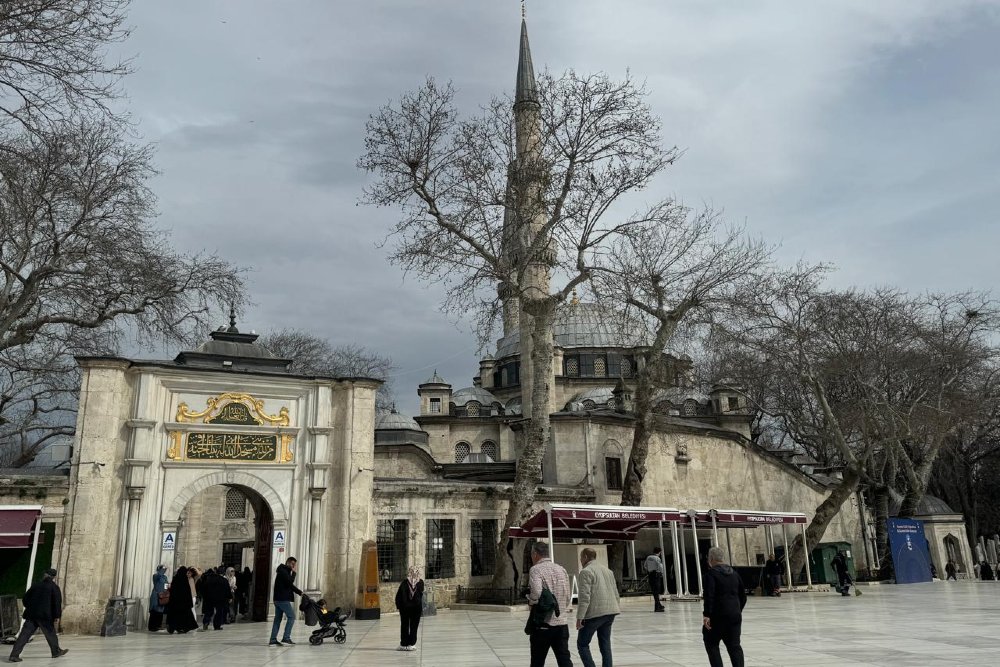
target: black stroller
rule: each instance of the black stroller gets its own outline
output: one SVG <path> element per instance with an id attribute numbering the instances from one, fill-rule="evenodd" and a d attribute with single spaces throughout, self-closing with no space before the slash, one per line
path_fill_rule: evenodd
<path id="1" fill-rule="evenodd" d="M 309 622 L 311 616 L 316 619 L 320 627 L 312 632 L 309 638 L 310 645 L 321 645 L 325 639 L 332 637 L 335 643 L 342 644 L 346 642 L 347 635 L 344 623 L 350 614 L 340 612 L 342 608 L 338 607 L 330 611 L 325 611 L 326 607 L 325 600 L 314 601 L 304 595 L 300 607 L 305 612 L 307 625 L 315 625 Z"/>

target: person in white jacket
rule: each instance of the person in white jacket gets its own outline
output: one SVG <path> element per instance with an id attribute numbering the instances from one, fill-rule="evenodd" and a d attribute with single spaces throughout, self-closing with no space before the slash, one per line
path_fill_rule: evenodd
<path id="1" fill-rule="evenodd" d="M 578 576 L 578 602 L 576 627 L 578 631 L 577 642 L 578 652 L 584 667 L 596 667 L 589 646 L 594 634 L 597 633 L 599 649 L 602 657 L 602 667 L 612 667 L 611 634 L 613 621 L 620 612 L 618 587 L 614 575 L 609 568 L 597 561 L 596 551 L 590 548 L 585 548 L 580 552 L 581 570 Z"/>

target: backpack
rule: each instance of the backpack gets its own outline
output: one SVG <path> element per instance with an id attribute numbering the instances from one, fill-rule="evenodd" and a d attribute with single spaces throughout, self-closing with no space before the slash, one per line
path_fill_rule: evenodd
<path id="1" fill-rule="evenodd" d="M 532 605 L 524 631 L 529 635 L 535 630 L 543 626 L 550 613 L 554 613 L 557 618 L 560 614 L 558 602 L 553 594 L 547 587 L 543 587 L 538 602 Z"/>

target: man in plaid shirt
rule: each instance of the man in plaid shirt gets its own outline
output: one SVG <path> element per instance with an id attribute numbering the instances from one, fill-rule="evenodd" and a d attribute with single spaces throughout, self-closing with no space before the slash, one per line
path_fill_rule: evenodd
<path id="1" fill-rule="evenodd" d="M 550 544 L 537 542 L 532 545 L 531 554 L 533 566 L 529 571 L 529 589 L 528 600 L 530 605 L 536 605 L 545 587 L 551 592 L 557 601 L 559 614 L 551 613 L 542 625 L 533 629 L 530 636 L 531 658 L 530 667 L 543 667 L 550 648 L 555 655 L 558 667 L 573 667 L 568 645 L 569 635 L 568 621 L 571 599 L 571 585 L 566 569 L 550 560 Z"/>

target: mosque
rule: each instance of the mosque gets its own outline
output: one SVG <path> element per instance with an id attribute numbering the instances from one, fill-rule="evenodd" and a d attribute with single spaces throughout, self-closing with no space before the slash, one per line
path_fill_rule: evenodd
<path id="1" fill-rule="evenodd" d="M 528 540 L 515 539 L 509 554 L 496 552 L 509 488 L 516 472 L 519 435 L 524 427 L 521 360 L 526 351 L 515 308 L 507 307 L 503 335 L 469 382 L 453 383 L 435 372 L 417 388 L 420 414 L 376 413 L 377 379 L 303 376 L 290 371 L 291 360 L 277 358 L 231 322 L 198 348 L 165 361 L 105 357 L 80 359 L 82 383 L 72 464 L 67 478 L 0 485 L 0 503 L 23 514 L 22 537 L 5 538 L 24 547 L 25 569 L 52 565 L 61 571 L 67 630 L 100 631 L 109 598 L 128 599 L 130 623 L 141 627 L 156 565 L 248 565 L 255 573 L 252 618 L 266 619 L 273 566 L 292 554 L 299 559 L 299 586 L 343 606 L 354 606 L 361 584 L 361 556 L 372 543 L 377 553 L 383 611 L 391 609 L 394 591 L 410 564 L 420 565 L 437 607 L 468 599 L 467 591 L 487 587 L 500 558 L 511 558 L 522 573 Z M 742 395 L 722 386 L 696 387 L 689 357 L 669 357 L 674 385 L 658 393 L 656 430 L 650 448 L 643 503 L 654 508 L 739 509 L 810 516 L 838 481 L 836 473 L 788 452 L 769 452 L 750 440 L 751 414 Z M 619 505 L 633 431 L 630 394 L 647 339 L 616 324 L 598 306 L 573 299 L 559 309 L 554 329 L 551 432 L 535 505 Z M 726 531 L 725 545 L 734 564 L 757 564 L 789 538 L 783 527 L 743 528 Z M 864 507 L 852 496 L 832 522 L 823 540 L 849 548 L 859 568 L 870 559 Z M 939 571 L 952 553 L 972 563 L 960 517 L 941 510 L 931 551 Z M 531 102 L 536 92 L 526 25 L 522 22 L 516 96 L 519 104 Z M 714 538 L 713 530 L 695 527 L 667 545 L 668 559 L 690 558 Z M 646 530 L 638 534 L 625 574 L 663 537 Z M 555 553 L 572 569 L 575 544 Z"/>

